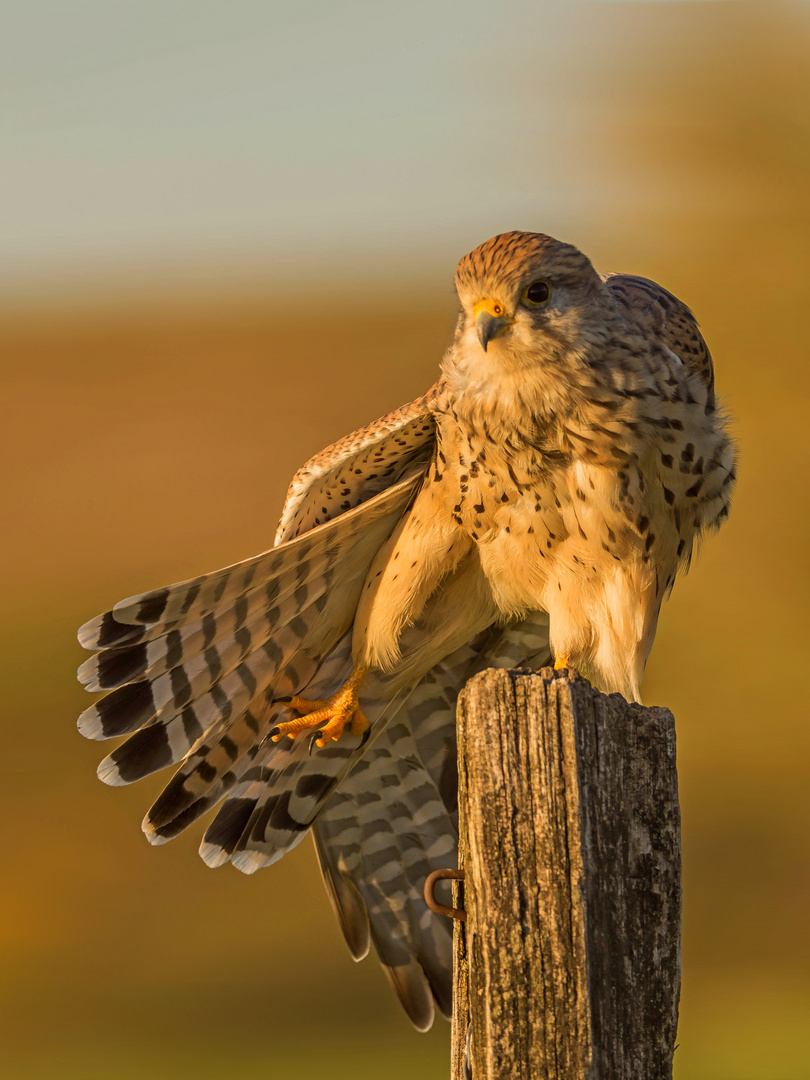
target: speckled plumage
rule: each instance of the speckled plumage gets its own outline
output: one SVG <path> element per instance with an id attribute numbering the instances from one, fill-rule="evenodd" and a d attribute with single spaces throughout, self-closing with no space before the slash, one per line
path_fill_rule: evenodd
<path id="1" fill-rule="evenodd" d="M 304 466 L 292 482 L 273 550 L 229 568 L 122 602 L 81 628 L 80 642 L 100 652 L 79 670 L 87 689 L 110 692 L 81 716 L 80 729 L 91 739 L 130 735 L 99 767 L 104 782 L 121 785 L 179 761 L 181 766 L 147 816 L 143 827 L 154 844 L 170 839 L 211 808 L 223 803 L 205 832 L 200 854 L 213 867 L 229 861 L 247 873 L 274 861 L 313 828 L 325 880 L 353 955 L 363 956 L 372 942 L 408 1014 L 420 1029 L 430 1025 L 435 1004 L 449 1011 L 449 930 L 424 904 L 420 888 L 428 872 L 456 860 L 453 711 L 456 694 L 470 674 L 488 665 L 541 665 L 554 653 L 596 675 L 604 687 L 636 699 L 663 599 L 702 533 L 724 520 L 734 482 L 734 452 L 716 405 L 711 358 L 690 311 L 665 289 L 641 277 L 598 275 L 581 251 L 540 234 L 506 233 L 487 242 L 461 261 L 455 278 L 461 306 L 455 341 L 443 360 L 441 380 L 422 397 L 333 445 Z M 324 698 L 338 689 L 357 665 L 369 667 L 360 700 L 372 727 L 368 741 L 349 733 L 310 754 L 305 740 L 273 742 L 268 739 L 289 711 L 282 697 Z"/>

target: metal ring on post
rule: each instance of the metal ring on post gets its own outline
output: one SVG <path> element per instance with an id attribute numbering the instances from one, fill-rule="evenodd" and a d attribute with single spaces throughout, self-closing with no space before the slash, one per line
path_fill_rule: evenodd
<path id="1" fill-rule="evenodd" d="M 431 873 L 426 880 L 424 891 L 425 900 L 428 906 L 434 913 L 462 921 L 466 921 L 466 913 L 464 909 L 456 908 L 439 903 L 434 896 L 435 884 L 440 880 L 452 879 L 457 880 L 464 880 L 465 874 L 464 870 L 448 869 L 440 869 Z"/>

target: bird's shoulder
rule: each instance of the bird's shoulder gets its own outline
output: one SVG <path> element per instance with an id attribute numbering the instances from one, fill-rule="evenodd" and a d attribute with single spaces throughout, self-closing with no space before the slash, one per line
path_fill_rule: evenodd
<path id="1" fill-rule="evenodd" d="M 712 393 L 714 383 L 713 363 L 709 349 L 700 331 L 698 323 L 689 307 L 661 285 L 645 277 L 623 274 L 605 274 L 603 280 L 626 321 L 652 344 L 662 344 L 677 356 L 686 369 L 700 378 Z"/>
<path id="2" fill-rule="evenodd" d="M 441 388 L 438 382 L 421 396 L 338 440 L 315 455 L 297 471 L 289 487 L 275 539 L 276 546 L 365 502 L 412 474 L 425 469 L 432 455 L 435 442 L 435 422 L 431 406 Z"/>

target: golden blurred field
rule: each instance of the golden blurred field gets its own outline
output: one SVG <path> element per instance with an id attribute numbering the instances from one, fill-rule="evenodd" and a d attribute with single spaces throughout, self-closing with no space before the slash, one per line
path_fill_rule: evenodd
<path id="1" fill-rule="evenodd" d="M 256 878 L 207 869 L 195 854 L 201 828 L 165 847 L 150 849 L 137 827 L 163 778 L 118 791 L 103 787 L 93 774 L 103 749 L 78 737 L 73 720 L 89 700 L 75 681 L 75 627 L 121 597 L 246 557 L 270 545 L 287 482 L 298 466 L 326 443 L 418 394 L 432 381 L 455 320 L 450 276 L 461 250 L 447 251 L 446 290 L 436 298 L 392 287 L 317 302 L 295 292 L 267 297 L 259 280 L 248 297 L 86 301 L 73 308 L 41 302 L 7 314 L 1 331 L 4 418 L 2 647 L 6 670 L 1 798 L 6 837 L 0 927 L 4 1075 L 24 1080 L 323 1078 L 447 1076 L 448 1028 L 440 1022 L 427 1037 L 411 1032 L 373 959 L 353 966 L 323 892 L 308 842 Z M 810 377 L 806 345 L 810 65 L 808 19 L 781 5 L 713 4 L 632 4 L 637 35 L 670 43 L 665 57 L 652 53 L 599 99 L 606 125 L 589 135 L 587 162 L 615 192 L 611 213 L 561 237 L 581 245 L 601 270 L 624 270 L 656 278 L 693 306 L 715 356 L 719 392 L 732 414 L 741 452 L 740 484 L 730 523 L 709 543 L 664 610 L 644 689 L 646 702 L 667 704 L 676 713 L 684 833 L 684 972 L 676 1080 L 802 1080 L 810 1074 L 810 783 L 810 731 L 803 697 L 808 642 Z M 508 225 L 557 231 L 539 207 L 535 219 Z"/>

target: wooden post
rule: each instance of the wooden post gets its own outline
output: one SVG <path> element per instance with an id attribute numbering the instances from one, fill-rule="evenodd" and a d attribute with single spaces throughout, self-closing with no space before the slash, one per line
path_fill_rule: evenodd
<path id="1" fill-rule="evenodd" d="M 492 669 L 471 679 L 458 701 L 460 864 L 467 877 L 455 900 L 467 909 L 467 923 L 456 923 L 453 1035 L 453 1079 L 461 1080 L 464 1045 L 471 1016 L 473 1080 L 671 1080 L 680 982 L 680 831 L 673 717 L 668 710 L 628 704 L 620 695 L 602 695 L 575 673 L 543 669 L 539 674 Z"/>

